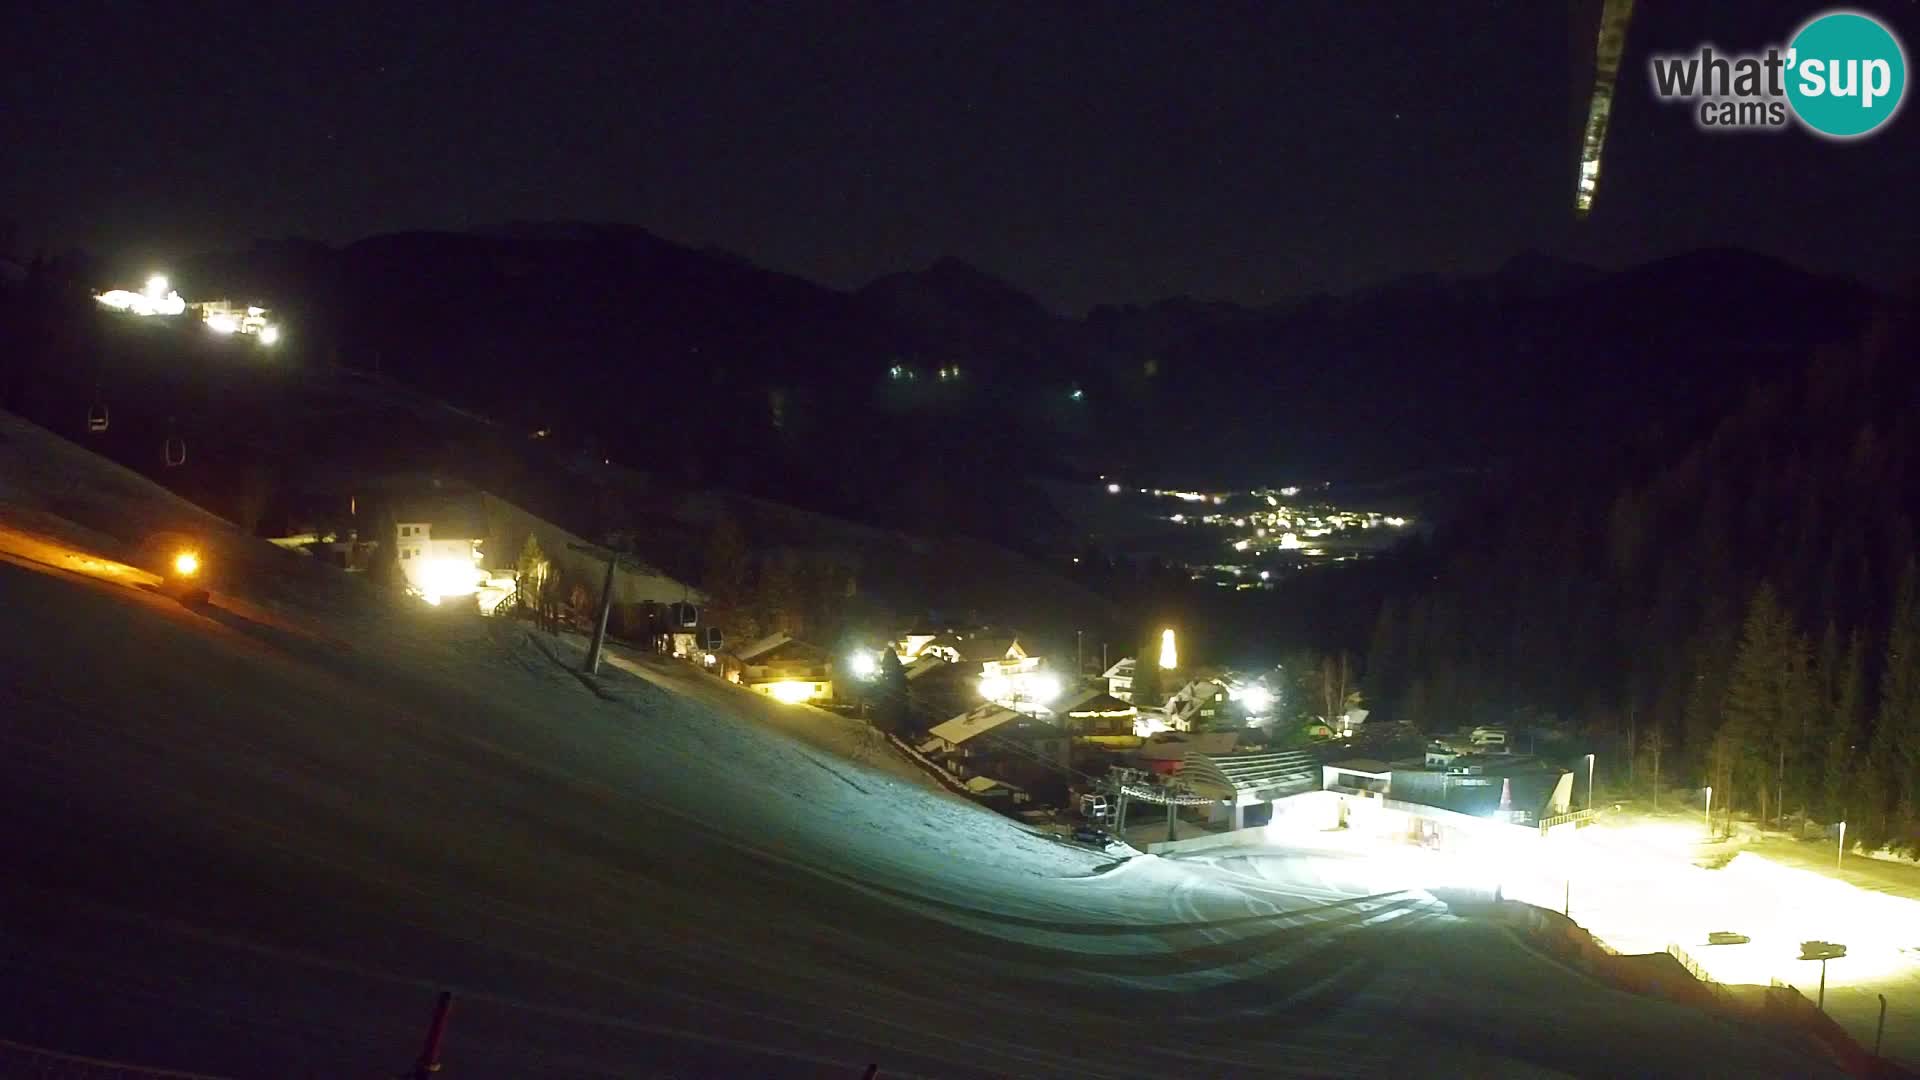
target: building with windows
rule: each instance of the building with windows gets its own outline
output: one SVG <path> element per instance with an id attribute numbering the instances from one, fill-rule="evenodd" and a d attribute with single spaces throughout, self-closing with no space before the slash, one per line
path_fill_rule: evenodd
<path id="1" fill-rule="evenodd" d="M 477 593 L 476 589 L 498 591 L 493 584 L 472 585 L 465 567 L 479 569 L 479 582 L 507 582 L 509 593 L 530 537 L 542 553 L 538 565 L 529 569 L 538 579 L 517 583 L 524 594 L 548 585 L 562 591 L 562 598 L 581 590 L 596 604 L 606 568 L 606 549 L 490 493 L 476 490 L 421 490 L 425 486 L 410 479 L 404 485 L 392 484 L 380 493 L 377 534 L 392 540 L 396 564 L 411 591 L 422 596 L 452 597 Z M 644 611 L 671 603 L 703 604 L 705 595 L 628 555 L 616 567 L 613 590 L 615 627 L 645 626 Z"/>
<path id="2" fill-rule="evenodd" d="M 1109 695 L 1123 701 L 1132 702 L 1136 662 L 1134 658 L 1123 658 L 1111 666 L 1101 677 L 1107 681 Z"/>
<path id="3" fill-rule="evenodd" d="M 918 750 L 963 780 L 984 775 L 1025 785 L 1028 789 L 1043 784 L 1059 785 L 1070 764 L 1072 735 L 1057 723 L 989 702 L 931 728 Z"/>
<path id="4" fill-rule="evenodd" d="M 1137 747 L 1142 741 L 1135 730 L 1139 710 L 1130 703 L 1119 699 L 1105 690 L 1097 686 L 1070 693 L 1053 703 L 1049 709 L 1054 718 L 1074 736 L 1076 740 L 1123 748 Z"/>
<path id="5" fill-rule="evenodd" d="M 435 603 L 447 596 L 469 596 L 486 582 L 485 551 L 486 527 L 484 517 L 473 512 L 474 507 L 453 500 L 436 504 L 422 503 L 404 508 L 405 520 L 395 521 L 394 555 L 409 590 Z"/>
<path id="6" fill-rule="evenodd" d="M 732 653 L 729 678 L 756 692 L 789 704 L 832 701 L 834 694 L 831 656 L 826 649 L 793 638 L 777 631 Z"/>
<path id="7" fill-rule="evenodd" d="M 1471 845 L 1510 826 L 1541 833 L 1563 826 L 1577 826 L 1591 812 L 1571 810 L 1573 773 L 1522 755 L 1429 754 L 1421 759 L 1390 763 L 1367 759 L 1351 759 L 1323 765 L 1322 788 L 1340 797 L 1339 820 L 1355 828 L 1436 848 Z"/>

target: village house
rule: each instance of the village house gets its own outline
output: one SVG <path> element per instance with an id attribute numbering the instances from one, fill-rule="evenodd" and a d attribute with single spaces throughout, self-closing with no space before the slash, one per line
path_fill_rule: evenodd
<path id="1" fill-rule="evenodd" d="M 1134 658 L 1123 658 L 1106 670 L 1101 677 L 1106 681 L 1109 695 L 1117 699 L 1127 702 L 1132 702 L 1136 662 Z"/>
<path id="2" fill-rule="evenodd" d="M 1229 721 L 1229 689 L 1223 682 L 1211 677 L 1191 679 L 1171 696 L 1166 706 L 1167 725 L 1175 731 L 1197 731 L 1224 724 Z"/>
<path id="3" fill-rule="evenodd" d="M 904 670 L 917 730 L 965 711 L 981 701 L 978 671 L 969 667 L 948 662 L 936 656 L 922 656 L 906 666 Z"/>
<path id="4" fill-rule="evenodd" d="M 1535 837 L 1576 829 L 1592 811 L 1572 811 L 1573 772 L 1518 754 L 1479 755 L 1444 752 L 1403 762 L 1389 763 L 1366 759 L 1341 760 L 1323 766 L 1322 789 L 1337 794 L 1339 820 L 1353 828 L 1385 837 L 1448 849 L 1471 846 L 1476 840 L 1517 827 L 1511 835 Z"/>
<path id="5" fill-rule="evenodd" d="M 394 544 L 395 562 L 410 591 L 427 599 L 475 595 L 483 611 L 514 593 L 521 557 L 531 536 L 541 553 L 538 565 L 528 568 L 536 579 L 516 583 L 524 594 L 550 583 L 564 589 L 563 600 L 577 593 L 596 603 L 606 567 L 604 549 L 508 501 L 481 490 L 421 492 L 415 487 L 385 496 L 382 533 Z M 645 610 L 677 602 L 702 604 L 705 594 L 629 556 L 621 559 L 613 576 L 614 625 L 621 628 L 643 625 Z"/>
<path id="6" fill-rule="evenodd" d="M 1058 724 L 988 702 L 931 728 L 919 751 L 962 779 L 986 775 L 1032 788 L 1044 784 L 1059 786 L 1070 765 L 1072 736 Z"/>
<path id="7" fill-rule="evenodd" d="M 727 677 L 751 690 L 790 704 L 831 701 L 835 693 L 831 668 L 832 658 L 827 649 L 797 640 L 782 632 L 775 632 L 731 653 Z"/>
<path id="8" fill-rule="evenodd" d="M 1071 734 L 1076 741 L 1123 747 L 1137 746 L 1141 740 L 1135 730 L 1139 712 L 1135 706 L 1096 686 L 1070 693 L 1053 704 L 1050 709 L 1057 722 Z"/>

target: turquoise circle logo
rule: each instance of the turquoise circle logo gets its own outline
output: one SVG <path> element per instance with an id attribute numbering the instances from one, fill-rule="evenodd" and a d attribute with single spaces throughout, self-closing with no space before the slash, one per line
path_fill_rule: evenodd
<path id="1" fill-rule="evenodd" d="M 1841 11 L 1820 15 L 1805 25 L 1789 44 L 1787 98 L 1802 123 L 1818 134 L 1843 139 L 1866 135 L 1888 122 L 1899 108 L 1905 87 L 1905 56 L 1899 41 L 1881 22 L 1857 12 Z"/>

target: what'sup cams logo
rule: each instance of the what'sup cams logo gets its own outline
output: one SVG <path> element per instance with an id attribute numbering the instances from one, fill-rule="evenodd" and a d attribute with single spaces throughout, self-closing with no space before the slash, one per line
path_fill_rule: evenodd
<path id="1" fill-rule="evenodd" d="M 1884 23 L 1860 12 L 1841 10 L 1820 14 L 1801 27 L 1786 46 L 1769 46 L 1764 53 L 1727 55 L 1703 45 L 1696 53 L 1654 56 L 1650 63 L 1653 90 L 1659 99 L 1692 103 L 1697 127 L 1708 130 L 1778 130 L 1795 121 L 1817 135 L 1837 140 L 1866 136 L 1885 126 L 1899 110 L 1905 92 L 1906 60 L 1900 41 Z"/>

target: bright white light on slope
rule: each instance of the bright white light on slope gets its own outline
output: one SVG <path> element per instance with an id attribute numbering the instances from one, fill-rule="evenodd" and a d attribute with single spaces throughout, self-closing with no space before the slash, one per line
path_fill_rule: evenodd
<path id="1" fill-rule="evenodd" d="M 270 346 L 276 343 L 280 337 L 280 332 L 277 326 L 268 325 L 261 328 L 258 335 L 261 344 Z"/>
<path id="2" fill-rule="evenodd" d="M 145 294 L 121 290 L 110 290 L 95 297 L 98 302 L 111 309 L 141 316 L 168 315 L 179 315 L 185 311 L 185 302 L 176 292 L 169 292 L 161 297 L 151 297 Z"/>
<path id="3" fill-rule="evenodd" d="M 215 314 L 207 317 L 205 321 L 207 326 L 212 332 L 223 335 L 231 335 L 236 333 L 240 330 L 239 322 L 233 316 L 224 314 Z"/>
<path id="4" fill-rule="evenodd" d="M 481 585 L 484 575 L 468 561 L 448 559 L 424 559 L 416 571 L 417 587 L 430 604 L 437 604 L 441 598 L 451 596 L 465 596 L 473 594 Z"/>
<path id="5" fill-rule="evenodd" d="M 1028 704 L 1048 704 L 1060 696 L 1064 688 L 1059 676 L 1043 671 L 1019 672 L 1011 676 L 996 674 L 983 675 L 978 685 L 982 697 L 988 701 L 1005 706 L 1012 707 Z"/>
<path id="6" fill-rule="evenodd" d="M 1025 679 L 1025 691 L 1023 695 L 1027 700 L 1040 704 L 1047 704 L 1058 698 L 1062 689 L 1061 683 L 1058 677 L 1046 672 L 1029 673 Z"/>
<path id="7" fill-rule="evenodd" d="M 1258 685 L 1245 687 L 1239 694 L 1239 701 L 1250 714 L 1259 715 L 1263 714 L 1272 706 L 1272 694 L 1266 687 Z"/>
<path id="8" fill-rule="evenodd" d="M 857 651 L 850 655 L 848 663 L 851 673 L 856 677 L 862 679 L 871 679 L 878 673 L 879 667 L 878 662 L 873 654 L 865 651 Z"/>
<path id="9" fill-rule="evenodd" d="M 1159 657 L 1159 666 L 1163 669 L 1173 669 L 1178 667 L 1178 657 L 1175 632 L 1172 628 L 1163 629 Z"/>
<path id="10" fill-rule="evenodd" d="M 803 703 L 813 697 L 813 684 L 808 682 L 787 680 L 770 684 L 768 688 L 769 695 L 779 701 L 789 704 Z"/>
<path id="11" fill-rule="evenodd" d="M 157 274 L 149 277 L 145 285 L 144 293 L 149 299 L 157 302 L 163 300 L 169 291 L 169 282 L 165 276 Z"/>

